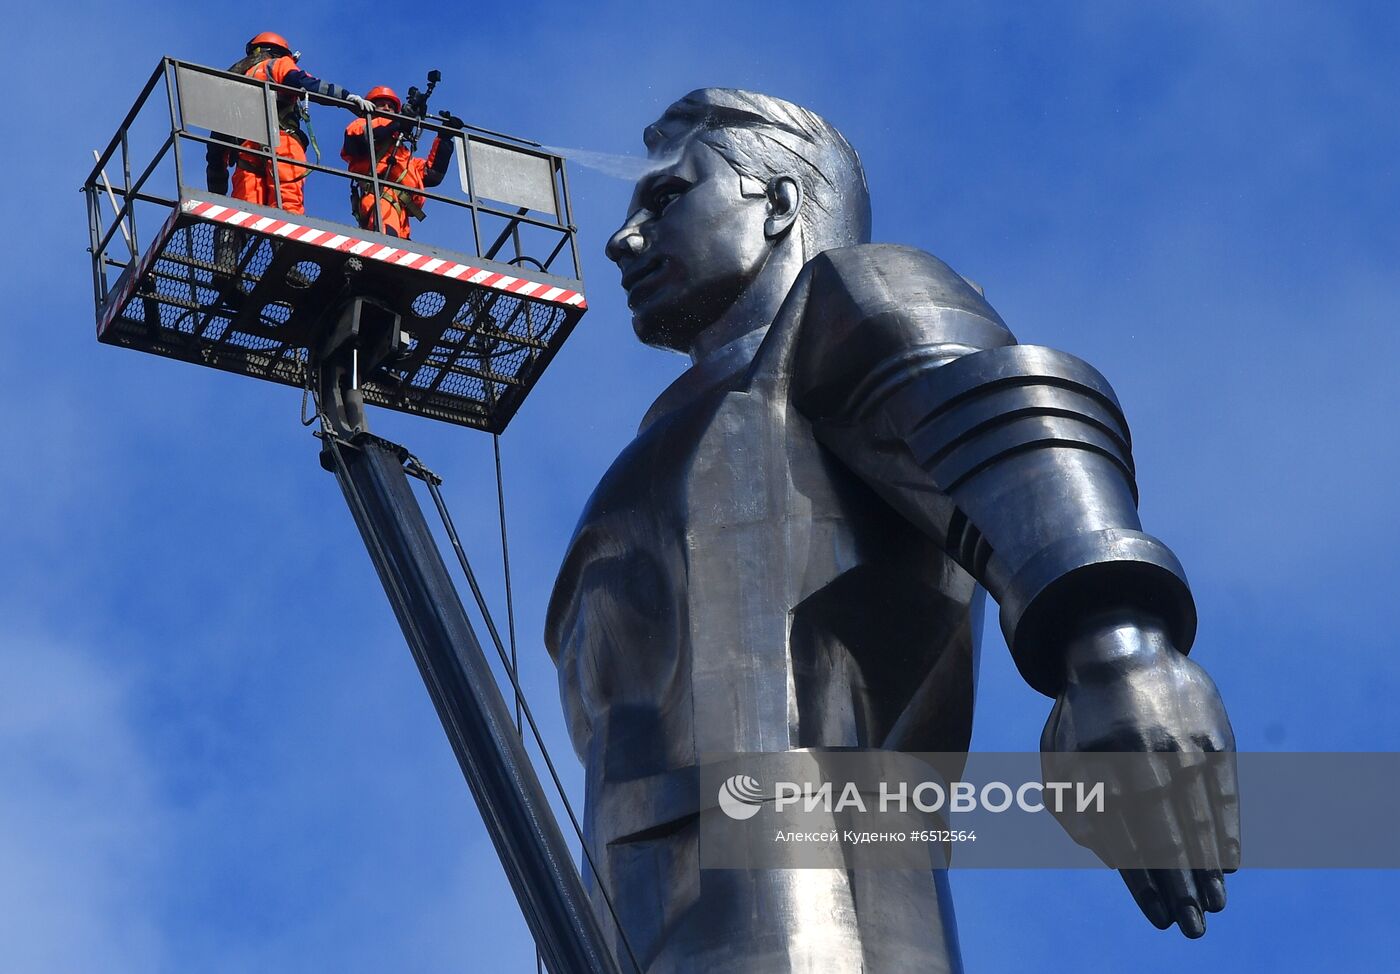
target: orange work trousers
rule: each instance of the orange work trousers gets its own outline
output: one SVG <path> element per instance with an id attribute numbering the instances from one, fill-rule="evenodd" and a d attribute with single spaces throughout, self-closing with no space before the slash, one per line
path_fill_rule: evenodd
<path id="1" fill-rule="evenodd" d="M 232 182 L 232 196 L 237 199 L 270 207 L 279 207 L 289 213 L 304 214 L 304 180 L 309 171 L 306 167 L 298 164 L 306 161 L 305 150 L 298 138 L 286 131 L 281 131 L 277 151 L 277 176 L 280 183 L 280 199 L 269 170 L 269 160 L 256 156 L 242 155 L 234 171 Z"/>
<path id="2" fill-rule="evenodd" d="M 408 240 L 411 236 L 409 215 L 404 209 L 382 193 L 378 200 L 379 216 L 382 228 L 378 232 Z M 371 194 L 364 194 L 359 200 L 356 215 L 361 228 L 372 231 L 377 231 L 374 218 L 374 207 L 375 197 Z"/>

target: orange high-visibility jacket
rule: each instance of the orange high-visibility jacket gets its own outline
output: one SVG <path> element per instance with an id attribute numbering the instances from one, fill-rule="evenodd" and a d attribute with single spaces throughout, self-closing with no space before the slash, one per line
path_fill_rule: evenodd
<path id="1" fill-rule="evenodd" d="M 291 213 L 304 213 L 304 189 L 302 182 L 310 170 L 296 164 L 306 161 L 305 136 L 296 122 L 295 110 L 296 96 L 279 91 L 278 96 L 279 131 L 276 148 L 277 162 L 277 181 L 273 181 L 268 159 L 247 153 L 237 153 L 232 161 L 236 167 L 233 178 L 232 195 L 236 198 L 263 205 L 277 206 Z M 287 83 L 292 74 L 305 75 L 289 55 L 259 61 L 244 72 L 248 77 L 278 83 Z M 254 141 L 244 141 L 244 145 L 250 148 L 260 148 Z"/>
<path id="2" fill-rule="evenodd" d="M 452 154 L 452 141 L 436 136 L 426 158 L 413 157 L 408 146 L 400 136 L 402 122 L 393 119 L 377 117 L 372 120 L 375 154 L 379 160 L 375 170 L 380 178 L 414 188 L 434 187 L 441 182 Z M 420 213 L 426 200 L 424 196 L 382 186 L 377 207 L 384 232 L 404 238 L 410 237 L 410 218 L 415 210 Z M 369 142 L 364 118 L 357 118 L 347 126 L 341 154 L 351 171 L 363 175 L 370 174 Z M 371 184 L 362 181 L 357 184 L 353 208 L 361 228 L 375 230 L 374 213 L 376 209 Z"/>
<path id="3" fill-rule="evenodd" d="M 273 174 L 267 159 L 248 153 L 229 153 L 211 148 L 206 157 L 208 169 L 231 165 L 235 166 L 232 194 L 235 198 L 270 206 L 278 206 L 292 213 L 304 213 L 304 188 L 302 183 L 309 171 L 304 165 L 307 136 L 301 131 L 296 114 L 297 97 L 294 93 L 278 91 L 279 128 L 275 151 L 278 159 L 276 184 L 280 184 L 280 198 L 275 198 Z M 257 80 L 282 84 L 334 98 L 344 99 L 349 93 L 343 87 L 317 79 L 301 69 L 290 55 L 243 59 L 231 68 Z M 244 147 L 261 148 L 255 142 L 244 141 Z"/>

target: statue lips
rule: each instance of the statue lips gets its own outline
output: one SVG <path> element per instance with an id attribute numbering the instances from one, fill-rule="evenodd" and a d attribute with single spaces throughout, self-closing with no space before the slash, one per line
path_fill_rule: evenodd
<path id="1" fill-rule="evenodd" d="M 634 308 L 639 298 L 645 297 L 648 290 L 653 290 L 661 278 L 658 272 L 662 270 L 666 263 L 665 258 L 655 257 L 623 270 L 621 283 L 628 296 L 628 306 Z"/>

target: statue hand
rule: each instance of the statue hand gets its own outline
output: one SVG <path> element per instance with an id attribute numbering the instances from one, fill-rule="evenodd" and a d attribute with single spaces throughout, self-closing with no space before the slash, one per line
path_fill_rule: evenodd
<path id="1" fill-rule="evenodd" d="M 1111 866 L 1127 865 L 1119 870 L 1142 912 L 1161 930 L 1176 922 L 1187 937 L 1200 937 L 1205 931 L 1203 912 L 1219 912 L 1225 905 L 1224 873 L 1233 872 L 1239 858 L 1239 819 L 1232 729 L 1215 685 L 1203 669 L 1175 649 L 1160 623 L 1121 615 L 1100 617 L 1072 642 L 1067 655 L 1067 684 L 1056 701 L 1041 737 L 1042 763 L 1049 781 L 1055 753 L 1139 752 L 1143 759 L 1105 758 L 1103 779 L 1111 804 L 1132 809 L 1130 814 L 1059 816 L 1071 836 Z M 1141 868 L 1144 862 L 1180 862 L 1181 868 Z M 1224 752 L 1225 756 L 1206 759 L 1206 752 Z"/>

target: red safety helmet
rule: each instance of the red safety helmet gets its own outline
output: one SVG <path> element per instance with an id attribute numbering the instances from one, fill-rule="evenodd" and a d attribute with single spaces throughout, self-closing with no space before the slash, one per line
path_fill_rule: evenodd
<path id="1" fill-rule="evenodd" d="M 287 40 L 280 34 L 265 31 L 258 34 L 249 40 L 245 47 L 245 54 L 251 55 L 255 48 L 262 46 L 278 47 L 288 54 L 293 50 Z"/>
<path id="2" fill-rule="evenodd" d="M 393 101 L 393 109 L 396 113 L 401 110 L 402 104 L 401 99 L 393 89 L 387 86 L 382 85 L 372 88 L 366 95 L 367 100 L 372 102 L 382 99 Z"/>

